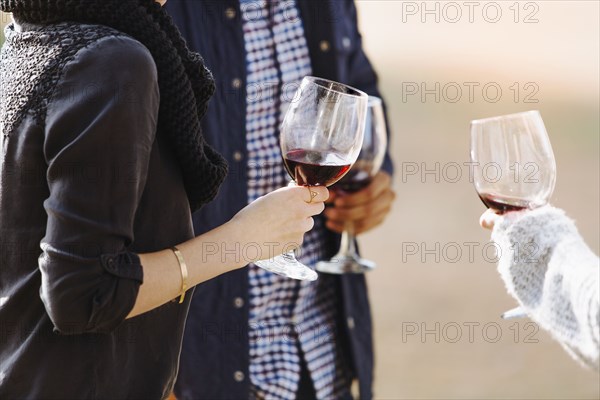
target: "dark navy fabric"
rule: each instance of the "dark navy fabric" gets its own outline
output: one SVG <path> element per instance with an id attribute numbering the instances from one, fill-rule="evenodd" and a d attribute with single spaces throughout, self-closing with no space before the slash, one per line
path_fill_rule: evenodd
<path id="1" fill-rule="evenodd" d="M 247 204 L 246 141 L 245 123 L 246 105 L 246 58 L 239 0 L 169 0 L 166 7 L 181 30 L 191 49 L 200 53 L 216 79 L 217 89 L 203 122 L 203 129 L 207 142 L 226 158 L 230 166 L 230 172 L 217 198 L 193 216 L 196 234 L 201 234 L 226 222 Z M 229 273 L 197 286 L 188 318 L 175 393 L 179 399 L 247 399 L 249 395 L 248 282 L 248 269 L 241 269 Z M 298 0 L 310 52 L 313 75 L 349 84 L 370 94 L 379 96 L 377 77 L 362 48 L 361 37 L 357 27 L 356 10 L 353 0 Z M 372 399 L 373 357 L 371 315 L 364 275 L 348 275 L 326 278 L 338 281 L 342 295 L 340 314 L 340 330 L 334 339 L 343 342 L 350 354 L 355 372 L 360 384 L 360 399 Z M 327 237 L 326 247 L 330 256 L 336 252 L 339 244 L 339 236 L 332 233 Z M 389 154 L 382 168 L 391 174 L 393 169 Z"/>

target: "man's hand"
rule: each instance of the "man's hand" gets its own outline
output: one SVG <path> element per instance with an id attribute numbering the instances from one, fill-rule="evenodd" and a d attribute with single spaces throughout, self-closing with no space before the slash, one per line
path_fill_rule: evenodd
<path id="1" fill-rule="evenodd" d="M 372 229 L 382 223 L 390 211 L 396 195 L 391 188 L 391 177 L 387 172 L 380 171 L 373 179 L 369 186 L 357 192 L 340 195 L 330 191 L 331 195 L 327 203 L 333 204 L 333 207 L 329 207 L 325 210 L 324 214 L 327 219 L 326 225 L 328 229 L 338 233 L 343 231 L 347 223 L 353 223 L 353 233 L 358 234 L 363 233 Z"/>

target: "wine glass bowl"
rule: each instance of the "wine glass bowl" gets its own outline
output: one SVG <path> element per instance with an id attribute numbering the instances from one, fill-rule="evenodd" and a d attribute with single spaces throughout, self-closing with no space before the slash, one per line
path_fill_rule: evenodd
<path id="1" fill-rule="evenodd" d="M 358 191 L 369 185 L 372 179 L 379 171 L 384 160 L 387 147 L 387 130 L 383 108 L 382 101 L 379 97 L 373 96 L 369 96 L 368 109 L 362 146 L 358 157 L 355 163 L 350 170 L 332 189 L 339 193 L 353 193 Z"/>
<path id="2" fill-rule="evenodd" d="M 284 119 L 281 130 L 281 147 L 285 165 L 290 175 L 298 185 L 309 186 L 330 186 L 342 178 L 356 160 L 362 145 L 368 99 L 366 94 L 349 86 L 321 78 L 305 77 L 298 89 Z"/>
<path id="3" fill-rule="evenodd" d="M 345 175 L 356 160 L 362 146 L 368 99 L 368 95 L 347 85 L 320 78 L 307 76 L 303 79 L 287 111 L 281 127 L 280 142 L 283 161 L 289 174 L 296 183 L 302 186 L 331 186 Z M 316 280 L 318 275 L 314 270 L 296 260 L 293 251 L 270 259 L 257 261 L 256 265 L 277 274 L 300 280 Z"/>
<path id="4" fill-rule="evenodd" d="M 554 156 L 548 135 L 541 116 L 538 110 L 471 121 L 471 156 L 474 186 L 485 205 L 500 212 L 513 211 L 546 205 L 554 189 L 556 178 L 556 166 Z"/>
<path id="5" fill-rule="evenodd" d="M 348 173 L 331 188 L 341 196 L 359 191 L 369 185 L 372 179 L 379 171 L 384 160 L 387 147 L 387 130 L 383 108 L 382 100 L 374 96 L 369 96 L 367 115 L 362 146 L 357 160 Z M 351 221 L 348 221 L 342 234 L 340 248 L 337 254 L 328 261 L 320 261 L 317 265 L 317 271 L 332 274 L 355 273 L 363 273 L 377 268 L 374 262 L 360 257 L 356 249 L 353 225 Z"/>

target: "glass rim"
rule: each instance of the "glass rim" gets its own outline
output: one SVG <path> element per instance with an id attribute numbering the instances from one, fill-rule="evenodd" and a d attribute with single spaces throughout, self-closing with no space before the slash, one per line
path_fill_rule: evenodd
<path id="1" fill-rule="evenodd" d="M 484 118 L 480 119 L 476 119 L 471 121 L 471 124 L 474 125 L 490 122 L 499 120 L 504 119 L 509 119 L 531 114 L 535 114 L 541 116 L 541 113 L 537 110 L 531 110 L 527 111 L 497 116 Z"/>
<path id="2" fill-rule="evenodd" d="M 368 98 L 369 96 L 364 92 L 349 85 L 335 81 L 324 78 L 313 76 L 305 76 L 303 79 L 307 80 L 313 83 L 330 91 L 341 94 L 361 98 Z M 328 83 L 345 87 L 356 93 L 348 93 L 340 91 L 328 86 L 327 86 L 322 83 Z"/>

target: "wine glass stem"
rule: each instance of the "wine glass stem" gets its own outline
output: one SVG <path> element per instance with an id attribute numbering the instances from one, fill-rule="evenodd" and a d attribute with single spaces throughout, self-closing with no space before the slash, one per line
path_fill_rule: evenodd
<path id="1" fill-rule="evenodd" d="M 354 256 L 357 254 L 355 242 L 354 227 L 351 222 L 347 222 L 341 236 L 340 251 L 340 255 L 345 256 Z"/>

